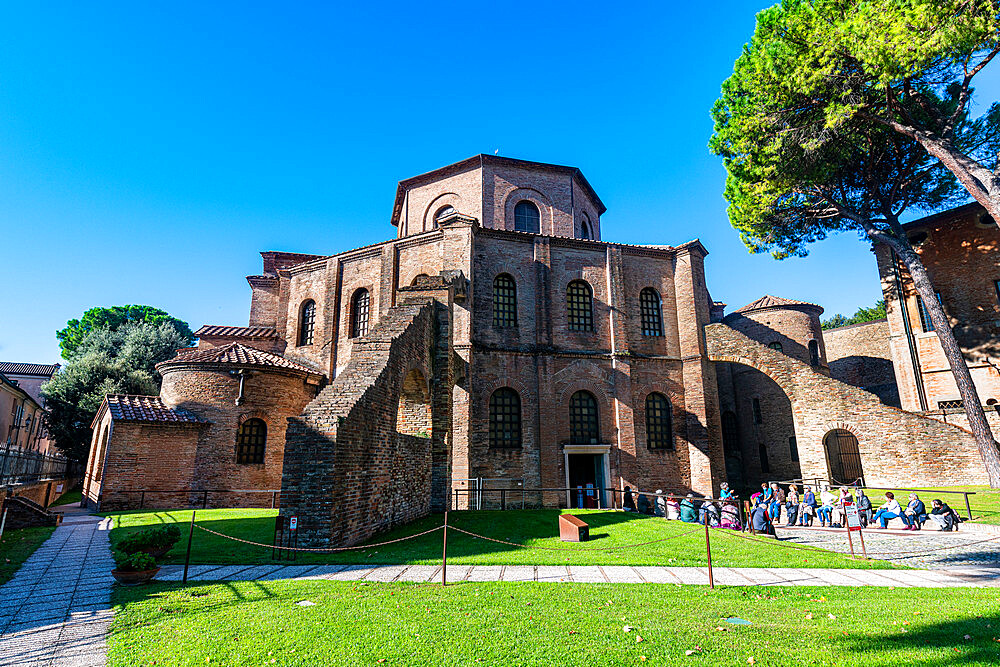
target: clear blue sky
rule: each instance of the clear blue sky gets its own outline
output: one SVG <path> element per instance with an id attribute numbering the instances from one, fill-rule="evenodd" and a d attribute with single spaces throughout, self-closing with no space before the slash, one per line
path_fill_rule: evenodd
<path id="1" fill-rule="evenodd" d="M 831 314 L 873 303 L 880 295 L 874 261 L 866 245 L 850 234 L 815 245 L 810 258 L 781 261 L 748 254 L 726 220 L 721 163 L 705 148 L 712 129 L 708 111 L 765 2 L 536 4 L 529 13 L 493 3 L 423 4 L 153 3 L 6 3 L 0 18 L 0 218 L 5 284 L 0 291 L 0 359 L 50 363 L 60 358 L 54 332 L 90 306 L 132 303 L 156 305 L 192 324 L 246 324 L 250 292 L 243 276 L 259 272 L 261 249 L 329 254 L 392 237 L 389 215 L 396 181 L 481 152 L 579 166 L 609 207 L 601 223 L 605 240 L 676 245 L 698 236 L 709 250 L 708 279 L 713 296 L 736 308 L 767 293 L 818 302 Z M 1000 83 L 994 70 L 979 97 L 995 99 Z"/>

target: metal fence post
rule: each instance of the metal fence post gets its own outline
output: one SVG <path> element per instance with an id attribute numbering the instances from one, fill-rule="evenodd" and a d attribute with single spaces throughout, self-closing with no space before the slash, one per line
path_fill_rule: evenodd
<path id="1" fill-rule="evenodd" d="M 196 510 L 192 510 L 192 514 L 189 533 L 189 541 L 187 547 L 182 583 L 186 583 L 188 578 L 188 571 L 192 546 L 195 523 L 195 518 Z"/>
<path id="2" fill-rule="evenodd" d="M 714 589 L 714 578 L 710 546 L 709 527 L 709 521 L 708 514 L 706 511 L 705 524 L 705 531 L 706 549 L 708 569 L 709 584 L 711 589 Z"/>
<path id="3" fill-rule="evenodd" d="M 446 576 L 447 554 L 447 540 L 448 518 L 448 510 L 446 509 L 444 513 L 443 540 L 442 570 L 442 586 L 446 586 Z"/>
<path id="4" fill-rule="evenodd" d="M 963 493 L 964 498 L 967 510 L 967 517 L 971 522 L 972 518 L 971 506 L 969 500 L 969 493 Z"/>

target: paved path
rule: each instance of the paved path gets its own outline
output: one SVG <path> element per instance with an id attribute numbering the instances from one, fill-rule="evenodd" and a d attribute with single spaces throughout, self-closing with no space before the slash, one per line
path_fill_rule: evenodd
<path id="1" fill-rule="evenodd" d="M 10 581 L 0 587 L 0 666 L 24 666 L 92 667 L 105 665 L 106 644 L 105 639 L 112 617 L 110 595 L 113 582 L 110 572 L 113 566 L 108 539 L 108 522 L 79 512 L 68 511 L 64 522 L 26 561 Z"/>
<path id="2" fill-rule="evenodd" d="M 907 531 L 871 529 L 863 531 L 868 554 L 873 557 L 910 567 L 948 569 L 955 566 L 990 567 L 1000 567 L 1000 534 L 967 531 L 943 532 L 926 527 L 920 531 Z M 828 529 L 806 528 L 790 529 L 778 527 L 777 534 L 781 539 L 849 554 L 849 546 L 845 531 L 841 529 Z M 855 533 L 854 547 L 857 554 L 861 552 L 859 541 Z"/>
<path id="3" fill-rule="evenodd" d="M 861 586 L 933 588 L 948 587 L 1000 587 L 1000 568 L 952 568 L 946 572 L 938 570 L 898 570 L 743 568 L 715 567 L 714 582 L 721 585 L 808 586 Z M 613 566 L 532 566 L 528 565 L 490 566 L 450 565 L 447 571 L 448 582 L 525 581 L 550 582 L 708 584 L 707 567 Z M 389 582 L 399 581 L 416 582 L 441 581 L 440 565 L 290 565 L 226 566 L 196 565 L 189 568 L 189 581 L 263 581 L 284 579 Z M 163 566 L 156 579 L 167 581 L 180 581 L 184 566 Z"/>

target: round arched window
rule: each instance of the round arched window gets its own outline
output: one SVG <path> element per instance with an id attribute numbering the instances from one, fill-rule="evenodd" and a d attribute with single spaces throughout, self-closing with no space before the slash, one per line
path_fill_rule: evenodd
<path id="1" fill-rule="evenodd" d="M 540 233 L 540 215 L 539 210 L 534 203 L 525 200 L 520 202 L 515 206 L 514 213 L 515 231 L 534 233 Z"/>
<path id="2" fill-rule="evenodd" d="M 433 220 L 433 226 L 435 229 L 439 227 L 439 221 L 443 218 L 455 212 L 455 208 L 450 205 L 446 205 L 438 210 L 435 214 Z"/>

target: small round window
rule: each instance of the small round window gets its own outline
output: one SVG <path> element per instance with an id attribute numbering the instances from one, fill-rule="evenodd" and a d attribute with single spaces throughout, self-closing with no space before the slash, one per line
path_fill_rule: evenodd
<path id="1" fill-rule="evenodd" d="M 448 205 L 441 208 L 435 213 L 433 221 L 433 226 L 435 229 L 439 227 L 439 223 L 441 219 L 455 212 L 455 210 L 453 206 Z"/>

